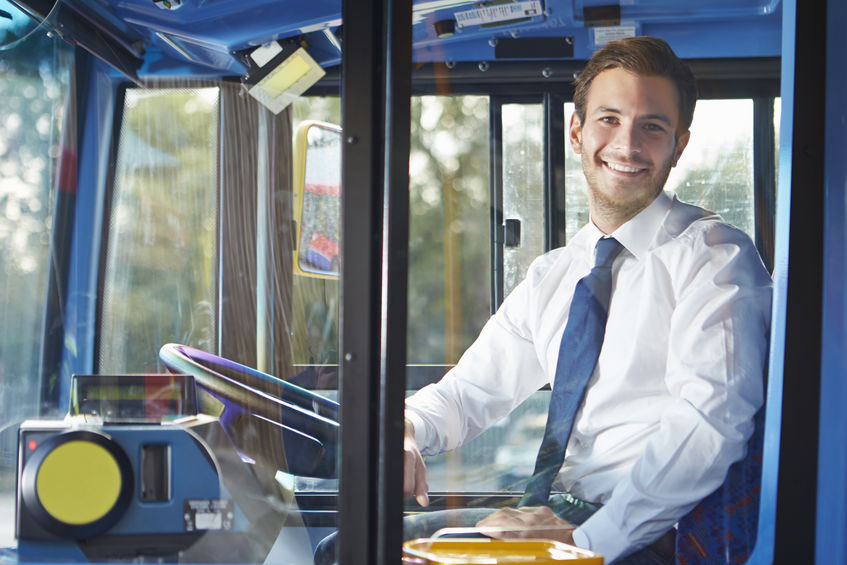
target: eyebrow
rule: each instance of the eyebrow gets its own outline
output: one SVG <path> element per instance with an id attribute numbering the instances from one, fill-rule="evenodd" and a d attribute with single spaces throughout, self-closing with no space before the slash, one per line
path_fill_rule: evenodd
<path id="1" fill-rule="evenodd" d="M 665 123 L 670 127 L 674 127 L 672 123 L 670 118 L 666 115 L 662 114 L 646 114 L 648 115 L 639 116 L 638 119 L 641 120 L 656 120 Z M 620 115 L 622 112 L 616 108 L 606 107 L 601 106 L 597 108 L 594 112 L 594 114 L 599 113 L 612 113 Z"/>

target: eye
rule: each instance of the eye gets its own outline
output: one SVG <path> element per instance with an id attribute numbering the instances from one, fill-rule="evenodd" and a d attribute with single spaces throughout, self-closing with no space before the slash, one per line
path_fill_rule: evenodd
<path id="1" fill-rule="evenodd" d="M 619 122 L 617 116 L 610 115 L 608 116 L 600 116 L 599 121 L 605 124 L 614 125 L 618 124 Z"/>
<path id="2" fill-rule="evenodd" d="M 665 128 L 660 124 L 652 122 L 649 122 L 644 125 L 645 129 L 650 132 L 660 133 L 665 131 Z"/>

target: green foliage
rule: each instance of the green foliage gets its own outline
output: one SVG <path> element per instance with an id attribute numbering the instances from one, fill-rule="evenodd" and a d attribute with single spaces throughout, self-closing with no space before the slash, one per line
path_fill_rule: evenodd
<path id="1" fill-rule="evenodd" d="M 459 353 L 471 343 L 489 315 L 489 227 L 488 102 L 484 96 L 425 97 L 412 98 L 411 113 L 409 276 L 408 302 L 409 318 L 407 359 L 411 363 L 451 363 L 456 361 Z M 303 348 L 309 351 L 307 361 L 325 362 L 328 351 L 326 339 L 334 336 L 314 313 L 319 311 L 331 316 L 337 307 L 335 286 L 322 279 L 301 280 L 294 277 L 295 359 L 300 360 Z M 293 122 L 315 119 L 338 124 L 340 119 L 339 98 L 302 99 L 293 104 Z M 297 302 L 309 299 L 306 305 Z"/>
<path id="2" fill-rule="evenodd" d="M 179 342 L 210 351 L 214 348 L 215 238 L 217 231 L 217 136 L 218 88 L 202 89 L 163 89 L 131 90 L 127 93 L 124 123 L 121 134 L 111 222 L 101 334 L 101 370 L 135 372 L 157 370 L 157 350 L 166 342 Z"/>
<path id="3" fill-rule="evenodd" d="M 408 358 L 409 363 L 453 363 L 476 336 L 489 315 L 489 255 L 488 238 L 489 216 L 488 177 L 488 105 L 486 97 L 470 96 L 435 97 L 415 97 L 412 102 L 410 173 L 409 309 Z"/>
<path id="4" fill-rule="evenodd" d="M 48 39 L 43 33 L 36 33 L 13 49 L 0 52 L 0 302 L 2 309 L 0 320 L 0 409 L 4 419 L 13 419 L 29 412 L 34 413 L 37 396 L 37 379 L 52 216 L 51 196 L 56 158 L 61 150 L 59 142 L 70 72 L 70 49 L 63 43 Z"/>

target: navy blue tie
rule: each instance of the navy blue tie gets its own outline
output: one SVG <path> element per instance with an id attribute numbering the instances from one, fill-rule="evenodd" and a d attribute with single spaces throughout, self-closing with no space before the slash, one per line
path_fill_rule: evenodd
<path id="1" fill-rule="evenodd" d="M 611 266 L 615 258 L 624 247 L 612 237 L 598 240 L 595 250 L 595 264 L 591 271 L 577 283 L 560 347 L 544 436 L 537 458 L 535 469 L 519 506 L 538 506 L 547 504 L 552 484 L 563 463 L 566 448 L 576 413 L 582 400 L 586 386 L 596 365 L 603 341 L 611 290 Z"/>

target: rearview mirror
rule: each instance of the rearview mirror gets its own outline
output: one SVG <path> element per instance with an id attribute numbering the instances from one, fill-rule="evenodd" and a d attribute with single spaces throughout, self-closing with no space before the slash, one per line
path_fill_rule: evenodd
<path id="1" fill-rule="evenodd" d="M 341 127 L 320 122 L 310 121 L 303 123 L 297 128 L 293 150 L 294 162 L 294 210 L 297 229 L 297 239 L 294 264 L 296 274 L 325 278 L 336 278 L 340 272 L 341 155 Z"/>

